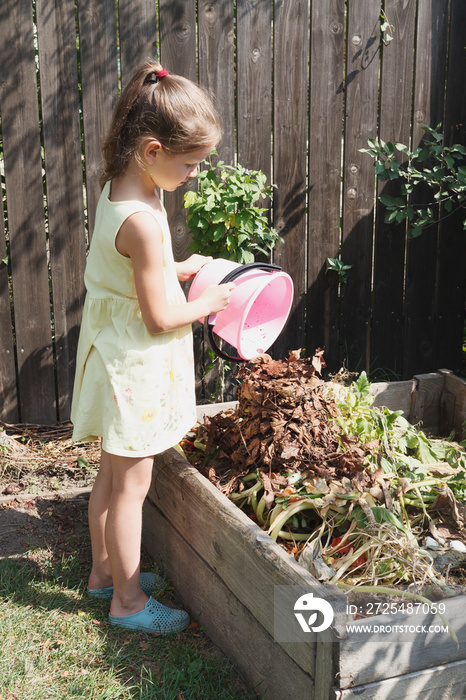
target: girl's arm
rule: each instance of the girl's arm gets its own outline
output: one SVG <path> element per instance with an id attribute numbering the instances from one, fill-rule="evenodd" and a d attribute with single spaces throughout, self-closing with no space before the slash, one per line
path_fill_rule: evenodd
<path id="1" fill-rule="evenodd" d="M 232 283 L 221 285 L 212 285 L 206 288 L 199 298 L 190 302 L 172 305 L 168 304 L 165 287 L 163 271 L 162 231 L 156 220 L 149 213 L 139 212 L 127 218 L 118 232 L 115 243 L 117 250 L 126 257 L 130 257 L 133 262 L 135 286 L 143 320 L 150 333 L 159 333 L 169 331 L 192 323 L 197 319 L 222 310 L 227 306 L 231 292 L 236 286 Z"/>

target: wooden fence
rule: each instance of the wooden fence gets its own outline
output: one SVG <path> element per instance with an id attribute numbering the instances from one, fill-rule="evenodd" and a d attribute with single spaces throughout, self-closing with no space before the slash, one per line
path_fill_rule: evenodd
<path id="1" fill-rule="evenodd" d="M 344 360 L 350 369 L 383 369 L 402 377 L 446 367 L 458 372 L 461 360 L 465 288 L 465 239 L 459 214 L 408 242 L 404 230 L 385 225 L 376 194 L 373 160 L 359 151 L 374 136 L 417 146 L 423 135 L 421 124 L 443 124 L 447 143 L 465 142 L 466 96 L 466 2 L 460 0 L 243 0 L 61 0 L 2 0 L 0 7 L 0 98 L 3 219 L 0 240 L 0 416 L 4 421 L 52 423 L 68 419 L 82 303 L 86 247 L 99 193 L 100 148 L 119 89 L 137 65 L 148 56 L 158 56 L 166 68 L 198 81 L 215 92 L 225 132 L 219 152 L 223 160 L 262 170 L 277 185 L 271 217 L 285 240 L 273 257 L 294 279 L 296 296 L 291 318 L 274 350 L 277 356 L 302 346 L 310 355 L 316 347 L 325 347 L 327 363 L 336 370 Z M 177 260 L 184 258 L 189 241 L 182 204 L 182 190 L 165 195 Z M 327 257 L 337 258 L 341 248 L 341 259 L 352 266 L 344 294 L 339 291 L 336 274 L 327 271 Z M 384 44 L 380 21 L 381 8 L 394 28 L 393 40 Z"/>

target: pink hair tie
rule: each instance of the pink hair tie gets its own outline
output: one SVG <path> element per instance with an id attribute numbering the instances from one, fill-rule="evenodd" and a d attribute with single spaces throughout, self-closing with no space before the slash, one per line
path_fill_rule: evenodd
<path id="1" fill-rule="evenodd" d="M 156 86 L 164 77 L 168 75 L 168 71 L 164 69 L 160 69 L 159 71 L 153 71 L 152 73 L 148 74 L 144 80 L 144 84 L 152 84 Z"/>

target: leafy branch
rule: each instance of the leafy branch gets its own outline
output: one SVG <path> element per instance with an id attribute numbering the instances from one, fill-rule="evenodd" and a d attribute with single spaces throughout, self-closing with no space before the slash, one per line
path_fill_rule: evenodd
<path id="1" fill-rule="evenodd" d="M 273 185 L 266 186 L 266 176 L 262 171 L 248 170 L 239 164 L 232 166 L 219 161 L 214 168 L 210 158 L 205 161 L 210 167 L 199 172 L 196 177 L 198 181 L 198 191 L 188 191 L 184 197 L 184 207 L 188 209 L 187 223 L 193 235 L 190 250 L 201 251 L 214 257 L 224 257 L 243 264 L 254 261 L 254 253 L 260 253 L 268 255 L 277 242 L 283 242 L 277 231 L 269 225 L 265 213 L 267 209 L 258 205 L 262 201 L 272 195 Z"/>
<path id="2" fill-rule="evenodd" d="M 328 270 L 337 273 L 339 282 L 342 285 L 346 284 L 348 280 L 349 271 L 352 267 L 352 265 L 346 264 L 339 258 L 327 258 Z"/>
<path id="3" fill-rule="evenodd" d="M 394 36 L 395 27 L 389 21 L 387 16 L 383 10 L 381 10 L 381 24 L 380 29 L 383 43 L 387 46 L 393 40 Z"/>
<path id="4" fill-rule="evenodd" d="M 465 163 L 466 149 L 461 143 L 445 147 L 439 125 L 434 129 L 423 124 L 423 129 L 428 135 L 419 146 L 412 151 L 404 144 L 388 142 L 375 138 L 368 139 L 369 148 L 359 150 L 374 158 L 375 171 L 378 181 L 401 180 L 400 195 L 394 197 L 385 193 L 379 196 L 379 201 L 386 207 L 385 222 L 398 224 L 408 220 L 408 237 L 413 238 L 421 235 L 424 229 L 436 223 L 466 204 L 466 167 Z M 418 205 L 412 201 L 415 186 L 422 183 L 432 191 L 431 201 Z M 396 151 L 405 154 L 407 161 L 401 164 L 396 155 Z M 466 230 L 466 215 L 462 224 Z M 441 212 L 440 216 L 435 215 L 437 210 Z"/>

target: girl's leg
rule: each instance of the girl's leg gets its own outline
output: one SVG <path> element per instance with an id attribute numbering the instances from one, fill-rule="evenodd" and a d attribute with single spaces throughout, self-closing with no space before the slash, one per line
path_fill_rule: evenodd
<path id="1" fill-rule="evenodd" d="M 153 457 L 133 458 L 111 455 L 111 491 L 105 525 L 105 542 L 113 580 L 114 592 L 109 613 L 114 616 L 132 615 L 142 610 L 149 599 L 142 590 L 139 583 L 142 524 L 142 506 L 150 486 L 152 474 Z"/>
<path id="2" fill-rule="evenodd" d="M 189 615 L 185 611 L 168 608 L 145 594 L 140 585 L 140 557 L 142 522 L 142 506 L 151 482 L 153 463 L 153 457 L 138 458 L 134 459 L 112 455 L 102 451 L 100 468 L 91 496 L 89 507 L 89 520 L 93 557 L 93 565 L 89 581 L 89 588 L 103 588 L 113 584 L 113 594 L 109 618 L 112 625 L 159 634 L 179 633 L 189 625 Z"/>
<path id="3" fill-rule="evenodd" d="M 108 509 L 112 490 L 112 471 L 111 456 L 103 450 L 101 452 L 100 467 L 93 486 L 89 501 L 88 515 L 92 552 L 92 568 L 89 578 L 88 585 L 90 589 L 100 589 L 112 585 L 113 581 L 111 568 L 105 541 L 105 532 Z"/>

